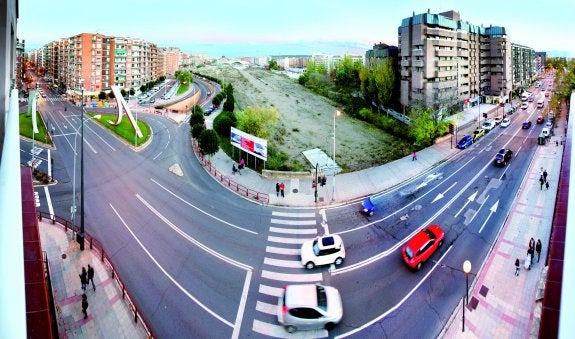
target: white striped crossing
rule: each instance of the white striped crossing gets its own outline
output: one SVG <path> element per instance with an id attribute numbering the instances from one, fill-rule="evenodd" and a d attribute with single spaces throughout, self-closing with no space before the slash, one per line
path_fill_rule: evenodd
<path id="1" fill-rule="evenodd" d="M 276 315 L 277 313 L 277 304 L 271 304 L 259 301 L 257 301 L 256 306 L 256 310 L 260 312 L 272 315 Z"/>
<path id="2" fill-rule="evenodd" d="M 318 233 L 316 228 L 302 229 L 279 228 L 280 227 L 270 227 L 268 231 L 276 233 L 293 234 L 310 234 L 314 235 Z"/>
<path id="3" fill-rule="evenodd" d="M 322 273 L 317 273 L 295 274 L 283 273 L 273 272 L 265 270 L 262 270 L 262 277 L 267 279 L 286 282 L 304 283 L 305 282 L 320 282 L 323 278 Z"/>
<path id="4" fill-rule="evenodd" d="M 272 253 L 286 255 L 300 255 L 300 249 L 298 248 L 285 248 L 269 246 L 266 246 L 266 252 L 268 253 Z"/>
<path id="5" fill-rule="evenodd" d="M 276 219 L 272 218 L 270 222 L 275 224 L 290 225 L 317 225 L 316 220 L 298 220 L 280 219 Z"/>
<path id="6" fill-rule="evenodd" d="M 264 264 L 272 266 L 282 267 L 291 268 L 303 268 L 303 265 L 298 261 L 290 260 L 286 260 L 270 258 L 265 257 L 264 260 Z"/>
<path id="7" fill-rule="evenodd" d="M 307 241 L 312 239 L 314 238 L 292 238 L 282 237 L 268 236 L 268 241 L 272 242 L 290 244 L 302 244 Z"/>
<path id="8" fill-rule="evenodd" d="M 283 292 L 283 288 L 274 287 L 266 285 L 260 284 L 259 289 L 259 293 L 276 297 L 279 297 Z"/>
<path id="9" fill-rule="evenodd" d="M 275 216 L 284 217 L 303 218 L 315 218 L 317 213 L 313 212 L 304 212 L 300 213 L 292 212 L 288 212 L 272 211 L 272 215 Z"/>

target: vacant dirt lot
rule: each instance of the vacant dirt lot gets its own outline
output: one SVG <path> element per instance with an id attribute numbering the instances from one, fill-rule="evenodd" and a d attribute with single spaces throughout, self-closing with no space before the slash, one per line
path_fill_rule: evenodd
<path id="1" fill-rule="evenodd" d="M 312 168 L 301 153 L 308 149 L 319 148 L 331 156 L 333 145 L 333 118 L 336 111 L 341 109 L 337 104 L 321 96 L 316 95 L 297 83 L 297 81 L 286 76 L 255 68 L 239 69 L 227 66 L 206 66 L 197 71 L 220 78 L 226 83 L 231 82 L 234 87 L 234 96 L 239 105 L 236 109 L 240 110 L 248 106 L 257 107 L 276 107 L 281 115 L 273 138 L 269 142 L 273 147 L 288 154 L 291 163 L 300 162 L 307 170 Z M 354 171 L 385 163 L 410 153 L 410 145 L 364 122 L 344 115 L 336 117 L 336 163 L 346 171 Z"/>

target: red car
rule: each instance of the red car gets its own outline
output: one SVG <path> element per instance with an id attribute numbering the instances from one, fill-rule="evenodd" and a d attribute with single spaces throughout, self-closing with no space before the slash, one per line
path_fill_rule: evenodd
<path id="1" fill-rule="evenodd" d="M 437 249 L 442 246 L 445 235 L 443 230 L 437 225 L 430 225 L 419 232 L 402 247 L 402 255 L 405 262 L 411 269 L 419 270 L 424 262 L 426 262 Z"/>
<path id="2" fill-rule="evenodd" d="M 537 117 L 536 123 L 538 124 L 542 124 L 544 121 L 544 117 L 540 115 Z"/>

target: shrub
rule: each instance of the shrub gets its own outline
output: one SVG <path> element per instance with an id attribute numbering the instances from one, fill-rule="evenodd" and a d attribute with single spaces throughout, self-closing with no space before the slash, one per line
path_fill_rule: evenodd
<path id="1" fill-rule="evenodd" d="M 229 138 L 230 134 L 230 127 L 236 127 L 237 121 L 235 114 L 232 112 L 221 111 L 223 112 L 217 116 L 214 120 L 213 125 L 214 130 L 220 135 Z"/>
<path id="2" fill-rule="evenodd" d="M 191 134 L 193 138 L 198 139 L 198 138 L 205 129 L 203 124 L 196 124 L 194 125 L 193 125 L 191 130 Z"/>

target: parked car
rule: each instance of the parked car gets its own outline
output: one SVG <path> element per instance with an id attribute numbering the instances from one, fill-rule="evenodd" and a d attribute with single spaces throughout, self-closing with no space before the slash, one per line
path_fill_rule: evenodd
<path id="1" fill-rule="evenodd" d="M 528 104 L 527 102 L 523 102 L 521 105 L 521 108 L 525 110 L 526 109 L 528 108 Z"/>
<path id="2" fill-rule="evenodd" d="M 204 111 L 204 115 L 207 116 L 208 116 L 215 110 L 211 107 L 209 108 L 208 108 Z"/>
<path id="3" fill-rule="evenodd" d="M 445 235 L 443 230 L 437 225 L 430 225 L 420 231 L 403 246 L 402 251 L 402 256 L 406 264 L 412 269 L 419 270 L 422 266 L 438 248 L 442 246 Z"/>
<path id="4" fill-rule="evenodd" d="M 530 128 L 532 124 L 531 121 L 525 121 L 524 123 L 523 121 L 522 128 L 523 129 L 528 129 Z"/>
<path id="5" fill-rule="evenodd" d="M 545 121 L 543 116 L 542 115 L 538 115 L 536 122 L 537 124 L 541 124 L 545 122 L 543 121 Z"/>
<path id="6" fill-rule="evenodd" d="M 551 129 L 553 126 L 553 122 L 549 121 L 547 121 L 545 125 L 545 127 Z"/>
<path id="7" fill-rule="evenodd" d="M 308 269 L 312 269 L 316 266 L 321 265 L 329 265 L 331 264 L 340 265 L 345 258 L 345 250 L 342 239 L 339 235 L 326 235 L 328 236 L 318 237 L 312 240 L 302 243 L 300 254 L 301 254 L 301 264 Z"/>
<path id="8" fill-rule="evenodd" d="M 483 124 L 482 127 L 487 132 L 491 131 L 495 126 L 496 124 L 494 120 L 490 119 L 486 119 Z"/>
<path id="9" fill-rule="evenodd" d="M 501 121 L 500 126 L 500 127 L 504 128 L 509 126 L 511 122 L 511 120 L 509 118 L 505 118 Z"/>
<path id="10" fill-rule="evenodd" d="M 551 136 L 551 132 L 550 128 L 546 127 L 542 129 L 541 136 L 542 134 L 545 138 L 549 138 Z"/>
<path id="11" fill-rule="evenodd" d="M 495 125 L 499 125 L 501 122 L 503 118 L 501 117 L 497 117 L 492 120 L 495 122 Z"/>
<path id="12" fill-rule="evenodd" d="M 471 135 L 466 135 L 458 142 L 457 147 L 457 148 L 462 149 L 464 149 L 473 144 L 473 139 Z"/>
<path id="13" fill-rule="evenodd" d="M 532 96 L 528 98 L 528 102 L 533 102 L 534 100 L 533 96 Z"/>
<path id="14" fill-rule="evenodd" d="M 497 166 L 506 166 L 511 158 L 512 156 L 512 151 L 508 149 L 501 149 L 496 155 L 494 161 L 494 165 Z"/>
<path id="15" fill-rule="evenodd" d="M 306 284 L 302 285 L 289 285 L 284 287 L 278 299 L 277 316 L 279 323 L 284 326 L 290 334 L 298 330 L 326 329 L 329 330 L 342 320 L 343 313 L 343 309 L 341 297 L 338 290 L 334 287 L 317 284 Z"/>
<path id="16" fill-rule="evenodd" d="M 477 128 L 472 134 L 472 137 L 474 142 L 478 140 L 480 138 L 485 135 L 486 132 L 485 129 L 481 128 Z"/>

